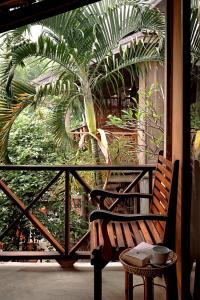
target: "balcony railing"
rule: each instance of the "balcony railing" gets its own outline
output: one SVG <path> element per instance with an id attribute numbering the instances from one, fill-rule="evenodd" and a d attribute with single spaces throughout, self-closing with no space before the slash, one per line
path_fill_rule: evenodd
<path id="1" fill-rule="evenodd" d="M 37 165 L 4 165 L 0 166 L 1 178 L 0 183 L 1 195 L 0 193 L 1 203 L 6 199 L 6 203 L 11 210 L 16 211 L 16 213 L 12 220 L 8 220 L 8 224 L 0 227 L 0 242 L 6 245 L 0 253 L 0 260 L 43 259 L 55 259 L 61 263 L 69 261 L 74 261 L 80 258 L 89 258 L 89 230 L 78 236 L 78 240 L 72 239 L 72 211 L 82 215 L 82 218 L 87 221 L 89 212 L 99 207 L 99 199 L 96 199 L 95 203 L 90 201 L 89 194 L 94 187 L 93 176 L 94 172 L 101 172 L 105 180 L 109 183 L 108 174 L 120 175 L 121 180 L 128 175 L 129 180 L 123 180 L 123 192 L 120 186 L 120 193 L 132 191 L 139 186 L 141 180 L 147 180 L 147 192 L 152 193 L 152 189 L 153 171 L 156 167 L 152 165 L 83 165 L 68 166 L 64 165 L 47 166 Z M 32 228 L 32 232 L 35 230 L 48 241 L 49 249 L 52 247 L 53 251 L 19 251 L 20 247 L 17 249 L 10 247 L 12 251 L 9 251 L 9 245 L 17 236 L 11 237 L 18 229 L 18 235 L 23 234 L 19 233 L 18 224 L 26 219 L 30 221 L 28 226 Z M 6 180 L 6 174 L 14 171 L 12 178 L 16 179 L 23 191 L 23 195 L 18 196 L 18 190 L 15 191 Z M 39 180 L 38 185 L 39 189 L 35 189 L 34 194 L 30 190 L 26 183 L 26 176 L 34 176 L 34 181 L 38 176 Z M 56 206 L 61 216 L 55 211 L 49 213 L 44 211 L 48 205 L 48 201 L 52 201 L 51 205 Z M 57 223 L 54 221 L 57 214 L 57 221 L 63 223 L 63 230 L 61 235 L 53 227 Z M 112 211 L 120 205 L 118 198 L 106 209 Z M 48 181 L 41 188 L 41 175 L 48 174 Z M 77 190 L 81 191 L 81 197 L 74 196 L 74 190 Z M 78 213 L 76 202 L 78 198 L 81 201 Z M 82 230 L 82 224 L 76 224 L 78 231 Z"/>

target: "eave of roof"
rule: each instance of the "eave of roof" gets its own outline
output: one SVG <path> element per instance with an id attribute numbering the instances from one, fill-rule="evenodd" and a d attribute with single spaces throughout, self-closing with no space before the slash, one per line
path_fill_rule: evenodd
<path id="1" fill-rule="evenodd" d="M 161 1 L 162 3 L 162 0 L 149 0 L 149 2 L 153 7 L 157 6 Z"/>
<path id="2" fill-rule="evenodd" d="M 4 32 L 27 24 L 33 23 L 39 20 L 47 18 L 73 9 L 99 1 L 100 0 L 71 0 L 69 1 L 63 0 L 7 0 L 1 0 L 0 5 L 0 32 Z M 163 0 L 149 0 L 149 2 L 153 7 L 159 4 Z"/>
<path id="3" fill-rule="evenodd" d="M 2 0 L 0 4 L 0 32 L 4 32 L 24 25 L 36 22 L 37 21 L 58 14 L 92 3 L 97 2 L 97 0 L 72 0 L 68 1 L 64 0 L 41 0 L 36 2 L 36 0 Z"/>

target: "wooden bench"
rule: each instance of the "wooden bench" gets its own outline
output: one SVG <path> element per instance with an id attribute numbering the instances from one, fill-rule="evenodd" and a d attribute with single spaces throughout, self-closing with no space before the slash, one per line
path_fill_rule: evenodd
<path id="1" fill-rule="evenodd" d="M 170 249 L 175 250 L 175 236 L 176 210 L 178 178 L 178 170 L 179 164 L 178 160 L 173 163 L 164 158 L 163 156 L 159 155 L 155 173 L 152 194 L 129 193 L 125 194 L 113 193 L 102 190 L 93 190 L 91 193 L 91 199 L 100 196 L 102 200 L 107 197 L 120 198 L 121 202 L 128 197 L 151 199 L 150 200 L 149 214 L 143 215 L 145 214 L 118 214 L 102 210 L 96 210 L 92 212 L 90 216 L 91 242 L 91 264 L 94 265 L 94 299 L 98 300 L 102 299 L 102 270 L 108 262 L 118 259 L 120 253 L 126 248 L 135 246 L 143 241 L 153 244 L 162 244 L 167 245 Z"/>

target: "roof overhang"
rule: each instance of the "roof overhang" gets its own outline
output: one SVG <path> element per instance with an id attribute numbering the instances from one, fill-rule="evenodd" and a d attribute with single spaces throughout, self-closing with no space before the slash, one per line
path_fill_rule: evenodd
<path id="1" fill-rule="evenodd" d="M 27 24 L 33 23 L 39 20 L 59 14 L 91 3 L 97 2 L 99 0 L 71 0 L 69 1 L 63 0 L 8 0 L 1 0 L 0 5 L 0 32 L 4 32 Z"/>
<path id="2" fill-rule="evenodd" d="M 72 0 L 68 1 L 64 0 L 8 0 L 0 0 L 0 32 L 4 32 L 24 25 L 36 22 L 39 20 L 43 19 L 83 6 L 96 2 L 101 0 Z M 157 6 L 163 0 L 149 0 L 149 4 L 153 6 Z"/>
<path id="3" fill-rule="evenodd" d="M 157 6 L 161 1 L 162 3 L 162 0 L 150 0 L 149 2 L 153 7 Z"/>

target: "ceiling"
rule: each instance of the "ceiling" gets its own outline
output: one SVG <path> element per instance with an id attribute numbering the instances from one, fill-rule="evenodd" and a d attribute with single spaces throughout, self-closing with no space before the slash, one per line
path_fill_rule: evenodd
<path id="1" fill-rule="evenodd" d="M 97 0 L 56 0 L 0 0 L 0 32 L 4 32 L 30 23 L 33 23 L 41 19 L 47 18 L 57 14 L 65 12 L 76 8 L 82 6 L 99 1 Z"/>

